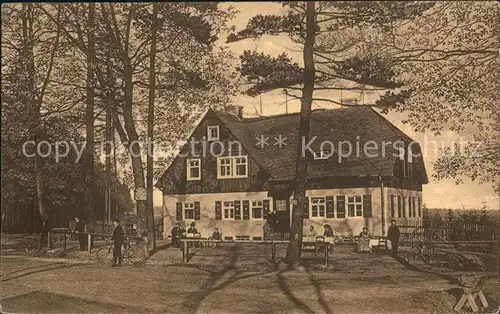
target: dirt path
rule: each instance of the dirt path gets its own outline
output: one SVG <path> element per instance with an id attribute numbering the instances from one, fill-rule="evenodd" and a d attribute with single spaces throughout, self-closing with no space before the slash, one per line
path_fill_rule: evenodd
<path id="1" fill-rule="evenodd" d="M 195 265 L 188 267 L 149 266 L 145 268 L 124 267 L 120 268 L 111 268 L 96 264 L 64 263 L 60 261 L 14 257 L 2 257 L 2 308 L 4 312 L 167 312 L 194 313 L 198 312 L 279 313 L 363 313 L 367 312 L 412 313 L 450 313 L 456 297 L 446 292 L 454 287 L 446 278 L 409 269 L 387 256 L 374 258 L 357 256 L 334 261 L 331 268 L 299 271 L 257 272 L 242 270 L 237 267 L 212 270 L 200 269 Z"/>

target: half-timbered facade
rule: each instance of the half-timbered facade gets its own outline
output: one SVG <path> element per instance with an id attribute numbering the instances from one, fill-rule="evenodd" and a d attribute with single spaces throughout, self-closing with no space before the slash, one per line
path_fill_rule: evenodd
<path id="1" fill-rule="evenodd" d="M 216 226 L 226 238 L 245 236 L 255 239 L 263 239 L 270 225 L 275 232 L 287 232 L 290 224 L 290 215 L 293 204 L 293 183 L 296 165 L 296 151 L 299 142 L 308 159 L 307 192 L 307 202 L 303 215 L 305 229 L 314 224 L 321 233 L 324 224 L 330 224 L 336 234 L 349 235 L 358 234 L 363 226 L 367 226 L 373 235 L 385 235 L 392 218 L 403 218 L 408 222 L 419 222 L 422 218 L 422 185 L 428 181 L 419 145 L 371 108 L 359 107 L 312 111 L 310 141 L 298 140 L 299 114 L 294 114 L 244 119 L 239 108 L 234 105 L 233 113 L 208 110 L 176 157 L 156 185 L 163 193 L 164 232 L 166 236 L 177 221 L 182 221 L 186 225 L 195 220 L 199 232 L 208 237 Z"/>

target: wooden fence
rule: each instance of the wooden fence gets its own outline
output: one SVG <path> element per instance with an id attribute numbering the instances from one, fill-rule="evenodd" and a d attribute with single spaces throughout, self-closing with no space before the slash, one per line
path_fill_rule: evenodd
<path id="1" fill-rule="evenodd" d="M 424 241 L 428 241 L 440 247 L 452 248 L 464 251 L 486 253 L 491 254 L 495 254 L 495 246 L 498 240 L 493 226 L 486 226 L 479 224 L 457 224 L 452 227 L 432 228 L 428 228 L 413 226 L 400 226 L 401 234 L 400 244 L 404 246 L 411 246 L 418 242 Z"/>

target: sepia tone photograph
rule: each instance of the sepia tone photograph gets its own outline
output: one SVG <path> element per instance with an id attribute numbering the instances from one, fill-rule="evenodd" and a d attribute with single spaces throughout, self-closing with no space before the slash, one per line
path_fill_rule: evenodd
<path id="1" fill-rule="evenodd" d="M 397 1 L 161 2 L 10 2 L 1 4 L 1 195 L 0 312 L 7 313 L 500 313 L 500 1 Z"/>

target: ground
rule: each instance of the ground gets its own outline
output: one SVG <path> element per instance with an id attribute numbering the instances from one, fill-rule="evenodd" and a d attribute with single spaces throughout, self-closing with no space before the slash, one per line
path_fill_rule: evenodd
<path id="1" fill-rule="evenodd" d="M 2 312 L 110 312 L 239 313 L 277 313 L 364 313 L 368 312 L 411 313 L 451 313 L 459 292 L 456 280 L 458 272 L 438 272 L 413 265 L 386 255 L 358 255 L 347 249 L 340 249 L 331 256 L 331 264 L 327 267 L 321 266 L 321 260 L 307 259 L 307 266 L 302 269 L 288 270 L 282 265 L 274 269 L 268 258 L 270 249 L 260 246 L 223 245 L 219 248 L 197 249 L 187 265 L 181 262 L 179 250 L 170 248 L 156 253 L 146 267 L 131 267 L 111 268 L 107 265 L 96 263 L 90 259 L 44 258 L 15 254 L 1 256 Z M 499 279 L 489 279 L 485 292 L 491 305 L 489 313 L 500 303 Z M 284 248 L 278 248 L 278 256 L 283 256 Z"/>

